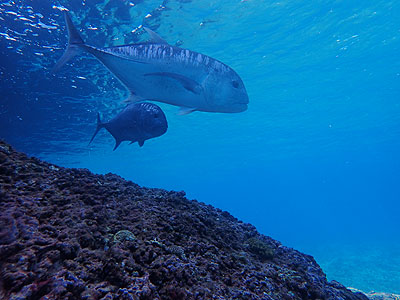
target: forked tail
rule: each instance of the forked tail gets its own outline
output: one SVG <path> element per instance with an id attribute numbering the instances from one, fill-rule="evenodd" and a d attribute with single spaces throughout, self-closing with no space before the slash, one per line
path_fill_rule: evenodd
<path id="1" fill-rule="evenodd" d="M 89 143 L 90 144 L 93 140 L 99 131 L 100 129 L 104 127 L 104 123 L 101 122 L 100 115 L 101 114 L 97 113 L 97 126 L 95 131 Z"/>
<path id="2" fill-rule="evenodd" d="M 64 11 L 65 22 L 66 22 L 68 33 L 69 39 L 68 43 L 67 48 L 63 55 L 58 61 L 51 71 L 56 72 L 65 64 L 72 58 L 81 52 L 82 48 L 85 44 L 78 31 L 74 25 L 68 12 Z"/>

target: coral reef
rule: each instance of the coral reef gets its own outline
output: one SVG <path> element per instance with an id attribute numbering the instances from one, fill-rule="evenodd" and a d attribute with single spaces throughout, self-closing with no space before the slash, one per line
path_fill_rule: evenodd
<path id="1" fill-rule="evenodd" d="M 84 169 L 67 169 L 50 164 L 17 152 L 4 142 L 0 143 L 0 299 L 7 299 L 246 299 L 330 299 L 357 300 L 368 299 L 362 293 L 352 292 L 337 282 L 328 282 L 325 275 L 312 257 L 282 245 L 278 242 L 257 232 L 252 225 L 241 222 L 228 213 L 194 200 L 187 200 L 184 193 L 141 187 L 114 174 L 96 175 Z"/>
<path id="2" fill-rule="evenodd" d="M 273 248 L 266 242 L 261 241 L 261 240 L 254 237 L 251 237 L 247 242 L 249 246 L 249 251 L 259 256 L 260 258 L 265 260 L 273 258 L 274 252 Z"/>

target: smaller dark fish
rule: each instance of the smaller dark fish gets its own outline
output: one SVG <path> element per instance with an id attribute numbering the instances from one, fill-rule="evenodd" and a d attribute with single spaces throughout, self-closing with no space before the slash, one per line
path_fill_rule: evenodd
<path id="1" fill-rule="evenodd" d="M 97 127 L 95 132 L 89 143 L 90 144 L 101 128 L 105 128 L 115 138 L 116 142 L 114 150 L 119 146 L 122 141 L 131 141 L 131 143 L 138 142 L 139 146 L 142 147 L 145 140 L 157 137 L 162 135 L 167 131 L 168 125 L 165 115 L 161 108 L 155 104 L 142 102 L 143 103 L 134 103 L 129 105 L 108 122 L 104 123 L 100 120 L 99 112 L 97 115 Z"/>

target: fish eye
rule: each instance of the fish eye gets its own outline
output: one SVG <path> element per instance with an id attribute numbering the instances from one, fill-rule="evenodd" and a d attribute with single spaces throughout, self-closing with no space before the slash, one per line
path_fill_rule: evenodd
<path id="1" fill-rule="evenodd" d="M 234 88 L 238 88 L 239 86 L 239 82 L 235 80 L 232 81 L 232 85 Z"/>

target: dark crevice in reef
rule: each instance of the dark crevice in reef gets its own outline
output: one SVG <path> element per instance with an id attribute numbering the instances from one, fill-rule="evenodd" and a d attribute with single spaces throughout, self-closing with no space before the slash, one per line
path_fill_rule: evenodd
<path id="1" fill-rule="evenodd" d="M 252 225 L 241 222 L 228 213 L 199 202 L 187 200 L 184 193 L 145 188 L 112 174 L 96 175 L 84 169 L 67 169 L 50 164 L 17 152 L 4 142 L 0 142 L 0 299 L 252 299 L 341 299 L 345 300 L 368 299 L 360 293 L 353 293 L 337 282 L 328 282 L 325 275 L 312 257 L 286 247 L 271 238 L 259 234 Z"/>

